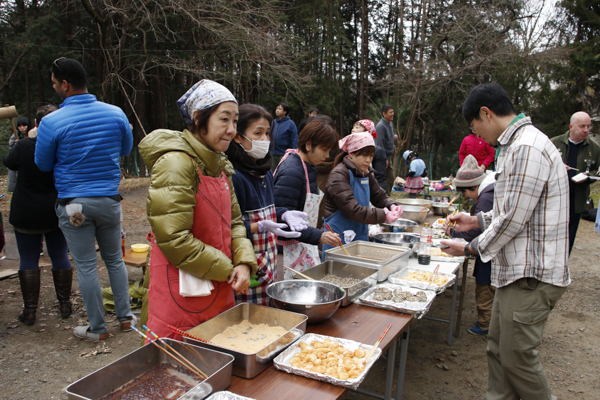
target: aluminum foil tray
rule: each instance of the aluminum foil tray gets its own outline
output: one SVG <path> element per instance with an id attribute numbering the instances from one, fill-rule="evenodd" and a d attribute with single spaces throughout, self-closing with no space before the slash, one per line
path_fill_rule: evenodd
<path id="1" fill-rule="evenodd" d="M 246 397 L 227 391 L 221 391 L 211 395 L 211 396 L 205 399 L 206 400 L 254 400 L 254 399 Z"/>
<path id="2" fill-rule="evenodd" d="M 392 284 L 400 285 L 414 288 L 422 290 L 428 290 L 433 291 L 438 294 L 441 293 L 449 287 L 455 282 L 456 278 L 456 274 L 439 273 L 435 275 L 442 276 L 446 276 L 449 280 L 444 285 L 438 286 L 432 283 L 416 281 L 410 281 L 405 279 L 410 272 L 432 272 L 430 271 L 426 271 L 415 268 L 405 268 L 399 272 L 393 274 L 388 277 L 388 281 Z"/>
<path id="3" fill-rule="evenodd" d="M 369 370 L 382 353 L 381 348 L 377 348 L 373 353 L 368 360 L 364 370 L 358 377 L 346 380 L 337 379 L 327 375 L 312 372 L 291 366 L 289 363 L 294 354 L 302 350 L 298 344 L 302 342 L 310 344 L 313 341 L 323 341 L 328 338 L 333 342 L 336 342 L 347 349 L 353 351 L 360 348 L 364 350 L 368 354 L 371 350 L 373 346 L 346 339 L 314 334 L 305 334 L 300 340 L 280 354 L 274 360 L 274 366 L 279 370 L 309 378 L 333 384 L 334 385 L 353 389 L 357 389 L 367 375 Z"/>
<path id="4" fill-rule="evenodd" d="M 423 290 L 426 294 L 427 298 L 427 302 L 405 302 L 399 303 L 391 301 L 392 300 L 378 301 L 373 299 L 373 294 L 377 288 L 384 287 L 393 290 L 400 289 L 398 290 L 408 291 L 412 293 L 417 293 L 420 289 L 386 283 L 380 284 L 366 292 L 360 299 L 361 303 L 367 305 L 373 305 L 379 308 L 381 308 L 408 314 L 413 314 L 417 315 L 419 320 L 425 313 L 427 313 L 436 296 L 435 292 Z"/>

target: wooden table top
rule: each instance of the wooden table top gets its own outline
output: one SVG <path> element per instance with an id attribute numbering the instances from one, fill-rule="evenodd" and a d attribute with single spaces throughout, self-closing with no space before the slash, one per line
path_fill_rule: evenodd
<path id="1" fill-rule="evenodd" d="M 131 266 L 138 267 L 142 267 L 146 266 L 147 251 L 143 252 L 134 252 L 131 248 L 127 248 L 123 257 L 124 263 Z"/>
<path id="2" fill-rule="evenodd" d="M 410 325 L 413 316 L 386 310 L 353 304 L 346 307 L 341 308 L 328 320 L 321 323 L 307 326 L 307 333 L 313 333 L 348 339 L 372 345 L 377 341 L 387 326 L 393 324 L 380 346 L 384 350 Z M 276 370 L 273 365 L 253 379 L 246 379 L 233 376 L 228 390 L 234 393 L 256 399 L 267 400 L 296 400 L 317 399 L 321 400 L 338 399 L 347 389 L 323 382 Z"/>

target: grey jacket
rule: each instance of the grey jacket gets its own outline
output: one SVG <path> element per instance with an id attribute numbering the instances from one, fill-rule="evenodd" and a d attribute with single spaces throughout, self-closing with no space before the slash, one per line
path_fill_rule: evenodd
<path id="1" fill-rule="evenodd" d="M 393 157 L 394 153 L 394 131 L 393 126 L 382 118 L 377 125 L 376 128 L 377 133 L 376 144 L 384 149 L 386 153 L 386 157 L 389 158 Z"/>

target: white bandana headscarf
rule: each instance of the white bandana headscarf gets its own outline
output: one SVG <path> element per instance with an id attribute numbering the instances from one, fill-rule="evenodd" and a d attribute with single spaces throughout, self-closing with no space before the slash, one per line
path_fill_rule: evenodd
<path id="1" fill-rule="evenodd" d="M 195 84 L 177 101 L 177 105 L 184 121 L 189 124 L 193 124 L 193 112 L 197 110 L 203 110 L 222 103 L 229 101 L 237 103 L 237 101 L 231 92 L 224 86 L 216 82 L 207 79 L 203 79 Z"/>

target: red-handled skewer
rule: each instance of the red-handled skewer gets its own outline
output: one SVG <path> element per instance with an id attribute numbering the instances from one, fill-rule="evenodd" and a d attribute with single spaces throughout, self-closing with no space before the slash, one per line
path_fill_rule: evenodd
<path id="1" fill-rule="evenodd" d="M 368 355 L 365 358 L 365 362 L 364 360 L 363 364 L 366 364 L 369 358 L 373 353 L 375 350 L 379 345 L 390 329 L 392 325 L 393 324 L 389 324 L 375 344 L 372 348 Z"/>

